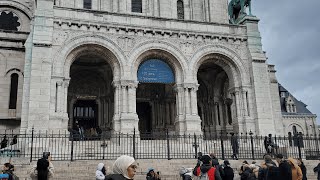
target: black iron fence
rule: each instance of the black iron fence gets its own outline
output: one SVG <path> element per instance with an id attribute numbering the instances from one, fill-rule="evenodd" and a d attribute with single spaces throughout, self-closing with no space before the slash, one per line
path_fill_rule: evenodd
<path id="1" fill-rule="evenodd" d="M 168 133 L 146 135 L 141 136 L 137 133 L 129 134 L 120 134 L 122 133 L 104 135 L 100 135 L 93 137 L 80 136 L 79 134 L 71 134 L 67 131 L 62 133 L 37 132 L 33 131 L 31 133 L 17 134 L 13 133 L 0 134 L 1 144 L 0 153 L 0 157 L 20 157 L 29 158 L 31 162 L 42 157 L 43 152 L 51 152 L 52 160 L 86 160 L 115 159 L 121 155 L 125 154 L 130 155 L 138 159 L 187 159 L 196 158 L 198 152 L 209 153 L 213 153 L 220 159 L 229 159 L 233 158 L 246 159 L 262 159 L 264 155 L 268 153 L 272 155 L 280 153 L 287 157 L 310 159 L 318 159 L 320 156 L 320 137 L 316 136 L 306 136 L 298 135 L 290 137 L 271 136 L 269 137 L 257 136 L 250 133 L 236 135 L 224 133 L 216 136 L 187 134 L 183 135 L 172 135 Z"/>

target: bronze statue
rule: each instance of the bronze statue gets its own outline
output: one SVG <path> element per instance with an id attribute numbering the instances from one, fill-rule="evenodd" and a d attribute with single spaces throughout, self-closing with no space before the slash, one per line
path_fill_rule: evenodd
<path id="1" fill-rule="evenodd" d="M 247 15 L 245 9 L 247 7 L 249 7 L 249 14 L 251 17 L 251 0 L 231 0 L 228 7 L 228 12 L 230 17 L 230 21 L 232 24 L 236 24 L 237 19 L 240 18 L 245 17 L 243 16 Z"/>

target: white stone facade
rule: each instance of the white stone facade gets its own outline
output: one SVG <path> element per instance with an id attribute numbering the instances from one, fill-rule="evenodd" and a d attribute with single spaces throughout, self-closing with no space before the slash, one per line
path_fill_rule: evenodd
<path id="1" fill-rule="evenodd" d="M 140 85 L 137 78 L 137 72 L 141 64 L 151 58 L 159 58 L 165 60 L 171 67 L 175 76 L 175 82 L 172 88 L 175 98 L 174 102 L 175 107 L 170 106 L 160 107 L 168 112 L 174 109 L 174 122 L 163 120 L 174 128 L 170 131 L 180 134 L 187 133 L 194 133 L 201 134 L 203 129 L 207 131 L 233 131 L 243 133 L 251 131 L 257 134 L 284 134 L 291 118 L 283 118 L 281 114 L 278 86 L 273 66 L 269 66 L 266 62 L 266 57 L 262 49 L 261 39 L 258 27 L 259 20 L 255 17 L 247 17 L 238 25 L 230 25 L 227 10 L 228 0 L 184 0 L 184 19 L 177 19 L 177 1 L 169 0 L 142 0 L 142 13 L 131 12 L 131 0 L 92 0 L 92 9 L 84 9 L 82 0 L 69 1 L 55 0 L 37 0 L 36 9 L 33 1 L 4 0 L 0 2 L 0 7 L 10 7 L 19 17 L 21 24 L 18 33 L 24 43 L 24 51 L 0 49 L 0 81 L 1 85 L 0 90 L 0 117 L 4 119 L 10 119 L 10 111 L 7 107 L 9 96 L 10 73 L 16 72 L 10 69 L 18 69 L 19 83 L 17 106 L 15 117 L 21 120 L 20 130 L 29 130 L 33 128 L 43 130 L 56 130 L 67 129 L 72 121 L 73 103 L 84 96 L 70 96 L 70 86 L 73 80 L 71 70 L 80 71 L 82 67 L 74 66 L 75 62 L 87 55 L 103 60 L 109 65 L 109 69 L 112 74 L 111 80 L 105 81 L 112 84 L 104 94 L 99 91 L 99 96 L 104 97 L 99 99 L 89 96 L 98 103 L 99 112 L 106 112 L 98 115 L 98 125 L 102 125 L 105 119 L 111 118 L 110 128 L 115 132 L 131 133 L 134 128 L 138 129 L 139 123 L 139 118 L 136 112 L 137 90 Z M 212 114 L 207 116 L 213 119 L 219 119 L 219 123 L 215 122 L 206 122 L 212 126 L 206 127 L 206 123 L 200 124 L 205 114 L 198 115 L 199 90 L 198 71 L 207 62 L 222 72 L 219 87 L 228 87 L 219 94 L 212 95 Z M 16 34 L 0 32 L 2 37 L 12 37 Z M 230 116 L 227 116 L 228 110 L 226 99 L 230 99 Z M 112 100 L 107 98 L 108 92 L 113 92 Z M 159 120 L 156 125 L 160 127 L 163 121 Z M 309 124 L 315 123 L 314 117 Z"/>

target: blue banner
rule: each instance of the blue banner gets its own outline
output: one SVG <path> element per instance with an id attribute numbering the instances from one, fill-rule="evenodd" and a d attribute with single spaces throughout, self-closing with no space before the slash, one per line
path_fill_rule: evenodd
<path id="1" fill-rule="evenodd" d="M 138 70 L 138 80 L 139 82 L 152 83 L 174 83 L 175 81 L 174 74 L 172 70 L 168 64 L 161 60 L 157 59 L 151 59 L 146 61 L 141 64 Z"/>

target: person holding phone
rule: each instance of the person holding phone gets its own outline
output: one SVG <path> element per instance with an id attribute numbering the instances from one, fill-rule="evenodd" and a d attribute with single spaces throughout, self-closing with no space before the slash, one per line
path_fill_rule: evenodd
<path id="1" fill-rule="evenodd" d="M 37 163 L 30 171 L 30 173 L 29 173 L 32 180 L 52 180 L 54 175 L 54 168 L 52 163 L 51 162 L 51 157 L 50 152 L 44 152 L 43 154 L 43 158 L 39 159 L 38 159 Z"/>

